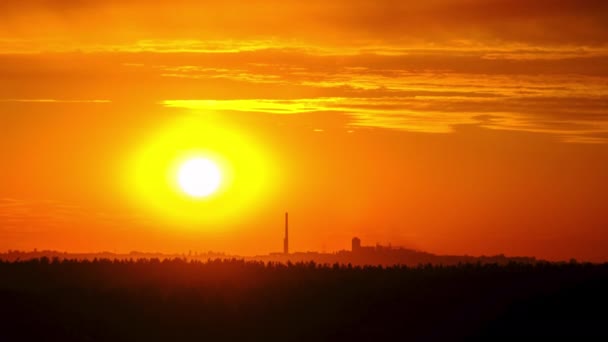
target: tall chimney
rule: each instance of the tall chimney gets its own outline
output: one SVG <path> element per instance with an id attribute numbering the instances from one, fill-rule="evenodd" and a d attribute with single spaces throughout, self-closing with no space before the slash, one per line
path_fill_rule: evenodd
<path id="1" fill-rule="evenodd" d="M 288 212 L 286 212 L 285 215 L 285 227 L 284 246 L 284 254 L 288 254 L 289 252 L 289 244 L 288 225 Z"/>

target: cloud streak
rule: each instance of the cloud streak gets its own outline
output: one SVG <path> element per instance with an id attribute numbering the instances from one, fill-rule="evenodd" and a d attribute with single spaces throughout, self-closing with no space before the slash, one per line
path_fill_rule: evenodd
<path id="1" fill-rule="evenodd" d="M 109 213 L 86 207 L 72 203 L 52 200 L 30 200 L 11 198 L 0 198 L 0 233 L 26 233 L 39 232 L 72 226 L 87 227 L 92 225 L 118 228 L 122 226 L 126 226 L 136 223 L 141 224 L 143 221 L 135 215 L 127 215 L 115 212 Z"/>
<path id="2" fill-rule="evenodd" d="M 174 73 L 181 73 L 180 77 L 200 79 L 230 79 L 237 82 L 254 83 L 273 83 L 284 86 L 300 86 L 337 92 L 341 92 L 341 96 L 329 96 L 313 98 L 281 99 L 264 98 L 244 99 L 167 100 L 161 103 L 168 107 L 185 108 L 202 112 L 208 111 L 223 112 L 235 111 L 274 114 L 299 114 L 316 112 L 343 113 L 349 116 L 353 126 L 385 128 L 421 132 L 442 133 L 451 132 L 456 125 L 475 124 L 489 128 L 554 134 L 569 142 L 603 142 L 608 131 L 608 85 L 604 77 L 566 74 L 526 75 L 510 75 L 470 74 L 433 70 L 418 72 L 395 69 L 380 69 L 368 67 L 346 67 L 329 70 L 323 70 L 271 65 L 255 65 L 249 70 L 198 68 L 194 66 L 172 69 Z"/>
<path id="3" fill-rule="evenodd" d="M 90 100 L 78 100 L 56 99 L 0 99 L 0 102 L 29 103 L 111 103 L 111 100 L 96 100 L 98 99 Z"/>
<path id="4" fill-rule="evenodd" d="M 507 101 L 503 98 L 487 99 L 452 98 L 434 99 L 409 97 L 359 98 L 328 98 L 280 100 L 262 99 L 220 100 L 168 100 L 162 103 L 168 108 L 184 108 L 198 113 L 213 112 L 229 112 L 234 111 L 243 112 L 287 115 L 292 114 L 321 113 L 328 115 L 344 114 L 350 117 L 350 126 L 382 128 L 415 132 L 438 133 L 451 133 L 456 125 L 473 124 L 493 129 L 548 133 L 556 135 L 569 142 L 605 142 L 605 136 L 608 132 L 608 113 L 601 110 L 597 112 L 587 112 L 588 116 L 579 118 L 573 114 L 576 110 L 556 112 L 558 107 L 570 101 L 570 99 L 554 99 L 555 112 L 547 109 L 547 105 L 543 103 L 535 107 L 534 103 L 519 99 Z"/>
<path id="5" fill-rule="evenodd" d="M 420 2 L 378 1 L 291 1 L 267 0 L 250 2 L 177 0 L 170 2 L 80 0 L 75 2 L 41 0 L 24 2 L 5 2 L 0 5 L 4 18 L 0 25 L 0 107 L 18 103 L 161 103 L 167 107 L 228 113 L 236 111 L 263 114 L 323 113 L 347 116 L 349 126 L 382 128 L 421 132 L 451 132 L 456 125 L 473 124 L 492 129 L 536 132 L 555 135 L 566 141 L 605 142 L 608 131 L 608 4 L 601 0 L 534 1 L 514 0 L 437 0 Z"/>
<path id="6" fill-rule="evenodd" d="M 301 41 L 330 43 L 334 45 L 355 39 L 385 43 L 410 41 L 442 43 L 474 37 L 476 41 L 527 42 L 538 45 L 603 45 L 608 41 L 606 36 L 608 6 L 604 0 L 566 0 L 557 2 L 550 0 L 439 0 L 419 2 L 386 0 L 370 1 L 337 0 L 330 3 L 320 0 L 302 2 L 294 0 L 214 1 L 177 0 L 171 2 L 83 0 L 77 1 L 33 0 L 29 1 L 4 1 L 0 6 L 3 17 L 0 32 L 18 32 L 20 40 L 34 37 L 65 38 L 82 43 L 91 40 L 112 44 L 145 37 L 159 37 L 174 39 L 204 35 L 210 39 L 252 39 L 256 37 L 288 36 Z M 31 25 L 32 21 L 45 25 Z M 116 31 L 124 32 L 117 36 Z"/>

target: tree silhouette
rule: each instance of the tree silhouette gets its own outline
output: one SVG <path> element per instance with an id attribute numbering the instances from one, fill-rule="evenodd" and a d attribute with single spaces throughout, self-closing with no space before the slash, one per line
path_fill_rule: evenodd
<path id="1" fill-rule="evenodd" d="M 0 262 L 1 340 L 121 341 L 214 340 L 369 340 L 392 339 L 406 340 L 485 339 L 508 336 L 576 337 L 608 335 L 605 329 L 608 276 L 608 265 L 575 262 L 555 263 L 464 264 L 449 266 L 425 264 L 417 267 L 397 266 L 360 266 L 349 264 L 321 264 L 314 262 L 280 263 L 248 262 L 237 259 L 211 259 L 205 262 L 185 259 L 80 260 L 39 258 L 25 261 Z"/>

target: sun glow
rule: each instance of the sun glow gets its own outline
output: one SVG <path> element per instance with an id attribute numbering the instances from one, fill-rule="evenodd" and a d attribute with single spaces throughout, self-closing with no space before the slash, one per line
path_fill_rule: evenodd
<path id="1" fill-rule="evenodd" d="M 185 162 L 180 168 L 178 174 L 178 181 L 181 188 L 184 192 L 193 197 L 199 198 L 208 196 L 214 193 L 220 185 L 221 181 L 221 172 L 217 165 L 208 159 L 199 158 L 195 158 Z"/>
<path id="2" fill-rule="evenodd" d="M 271 159 L 264 153 L 261 145 L 241 128 L 233 127 L 218 120 L 192 115 L 186 115 L 162 125 L 159 131 L 146 139 L 128 164 L 129 171 L 126 183 L 126 189 L 135 206 L 146 210 L 168 224 L 196 227 L 213 227 L 217 223 L 224 225 L 237 217 L 241 219 L 258 208 L 266 202 L 275 187 L 276 175 L 273 171 Z"/>

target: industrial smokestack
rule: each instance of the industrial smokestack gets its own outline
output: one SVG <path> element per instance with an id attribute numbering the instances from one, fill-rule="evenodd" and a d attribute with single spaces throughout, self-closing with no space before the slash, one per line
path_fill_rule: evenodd
<path id="1" fill-rule="evenodd" d="M 289 244 L 288 225 L 288 212 L 286 212 L 285 215 L 285 227 L 284 246 L 284 254 L 288 254 L 289 252 Z"/>

